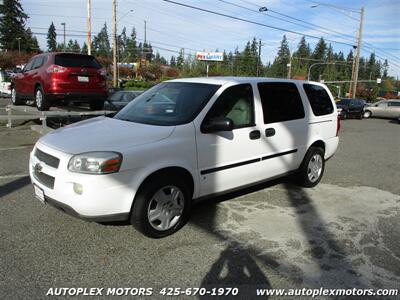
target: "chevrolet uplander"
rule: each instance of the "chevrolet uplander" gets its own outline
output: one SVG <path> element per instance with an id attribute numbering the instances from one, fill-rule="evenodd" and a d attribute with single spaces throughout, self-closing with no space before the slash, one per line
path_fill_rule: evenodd
<path id="1" fill-rule="evenodd" d="M 76 217 L 94 221 L 104 221 L 129 220 L 140 231 L 149 237 L 158 238 L 172 234 L 181 228 L 189 217 L 192 200 L 206 198 L 289 174 L 294 174 L 302 186 L 312 187 L 318 184 L 324 172 L 325 161 L 334 154 L 338 146 L 338 133 L 340 125 L 331 93 L 323 84 L 307 81 L 261 78 L 216 77 L 180 79 L 163 82 L 141 94 L 113 117 L 99 117 L 77 123 L 57 130 L 40 138 L 31 153 L 29 167 L 36 198 Z"/>

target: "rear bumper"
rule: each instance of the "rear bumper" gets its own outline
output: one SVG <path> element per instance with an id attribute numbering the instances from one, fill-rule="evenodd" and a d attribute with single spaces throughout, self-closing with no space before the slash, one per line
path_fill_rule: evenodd
<path id="1" fill-rule="evenodd" d="M 66 101 L 64 100 L 78 102 L 89 103 L 97 101 L 106 100 L 108 95 L 107 93 L 79 92 L 66 92 L 64 93 L 55 93 L 47 94 L 46 97 L 48 100 L 53 102 L 60 101 Z"/>

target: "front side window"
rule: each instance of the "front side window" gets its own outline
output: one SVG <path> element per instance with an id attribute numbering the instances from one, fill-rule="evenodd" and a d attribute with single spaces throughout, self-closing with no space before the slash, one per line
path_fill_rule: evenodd
<path id="1" fill-rule="evenodd" d="M 313 112 L 315 116 L 327 115 L 333 113 L 334 109 L 332 102 L 326 90 L 321 86 L 310 84 L 304 84 L 303 86 L 311 106 Z M 354 103 L 347 99 L 347 104 L 354 105 Z"/>
<path id="2" fill-rule="evenodd" d="M 239 128 L 254 126 L 254 106 L 253 93 L 252 88 L 250 84 L 240 84 L 227 88 L 220 96 L 216 101 L 208 113 L 205 119 L 206 121 L 211 120 L 217 118 L 222 118 L 224 117 L 229 118 L 233 121 L 234 129 Z"/>
<path id="3" fill-rule="evenodd" d="M 141 94 L 133 100 L 113 118 L 134 122 L 153 125 L 168 126 L 173 126 L 187 123 L 192 121 L 203 108 L 210 99 L 220 87 L 219 85 L 183 82 L 165 82 L 157 85 Z"/>
<path id="4" fill-rule="evenodd" d="M 264 120 L 264 124 L 300 119 L 304 118 L 305 115 L 302 101 L 297 88 L 295 84 L 291 83 L 273 82 L 264 82 L 258 83 L 258 87 L 260 94 L 262 105 Z"/>
<path id="5" fill-rule="evenodd" d="M 377 103 L 375 106 L 382 108 L 386 108 L 388 105 L 388 103 L 386 102 L 379 102 L 381 103 Z"/>
<path id="6" fill-rule="evenodd" d="M 33 65 L 33 63 L 35 59 L 36 58 L 32 58 L 25 66 L 23 70 L 23 72 L 26 72 L 31 70 Z"/>

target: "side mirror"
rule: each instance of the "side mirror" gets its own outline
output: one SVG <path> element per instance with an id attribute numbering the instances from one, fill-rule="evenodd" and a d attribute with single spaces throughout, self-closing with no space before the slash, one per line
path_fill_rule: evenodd
<path id="1" fill-rule="evenodd" d="M 222 117 L 217 117 L 219 118 L 215 118 L 205 121 L 202 125 L 200 130 L 204 133 L 211 133 L 221 131 L 232 131 L 234 126 L 233 122 L 230 118 Z"/>

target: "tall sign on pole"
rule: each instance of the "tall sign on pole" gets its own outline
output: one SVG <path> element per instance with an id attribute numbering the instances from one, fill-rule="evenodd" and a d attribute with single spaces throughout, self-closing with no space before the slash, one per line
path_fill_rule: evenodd
<path id="1" fill-rule="evenodd" d="M 223 61 L 224 57 L 223 56 L 223 52 L 196 52 L 196 59 L 202 61 L 207 61 L 206 68 L 206 75 L 208 78 L 209 66 L 208 61 Z"/>
<path id="2" fill-rule="evenodd" d="M 88 29 L 87 46 L 88 55 L 91 55 L 91 0 L 87 0 L 87 14 L 88 24 L 87 22 Z"/>
<path id="3" fill-rule="evenodd" d="M 116 14 L 116 0 L 113 0 L 112 3 L 112 19 L 113 27 L 112 25 L 113 33 L 113 79 L 113 86 L 116 87 L 118 86 L 117 71 L 117 37 L 116 39 L 117 33 Z"/>

